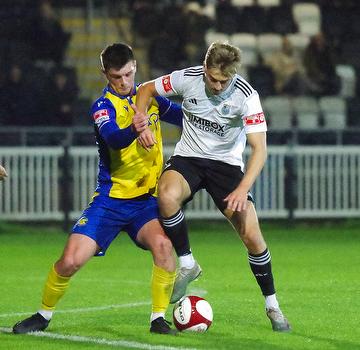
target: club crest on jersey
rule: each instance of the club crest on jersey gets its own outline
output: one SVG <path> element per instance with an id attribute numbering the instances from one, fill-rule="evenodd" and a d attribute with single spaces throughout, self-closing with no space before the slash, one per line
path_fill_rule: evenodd
<path id="1" fill-rule="evenodd" d="M 149 116 L 148 124 L 149 126 L 154 125 L 156 129 L 157 128 L 157 124 L 159 120 L 159 114 L 152 112 Z"/>
<path id="2" fill-rule="evenodd" d="M 229 114 L 230 112 L 230 106 L 226 104 L 225 103 L 222 107 L 221 112 L 223 114 Z"/>
<path id="3" fill-rule="evenodd" d="M 93 114 L 93 117 L 96 125 L 99 126 L 103 123 L 109 120 L 110 118 L 109 114 L 107 109 L 102 109 L 97 111 Z"/>
<path id="4" fill-rule="evenodd" d="M 255 114 L 245 117 L 244 120 L 245 125 L 255 125 L 260 124 L 264 122 L 265 122 L 265 117 L 263 112 Z"/>
<path id="5" fill-rule="evenodd" d="M 88 220 L 89 219 L 83 216 L 79 218 L 76 224 L 76 225 L 81 226 L 83 226 L 87 224 Z"/>
<path id="6" fill-rule="evenodd" d="M 162 77 L 162 84 L 165 92 L 168 92 L 172 90 L 172 87 L 170 79 L 170 75 L 167 75 Z"/>

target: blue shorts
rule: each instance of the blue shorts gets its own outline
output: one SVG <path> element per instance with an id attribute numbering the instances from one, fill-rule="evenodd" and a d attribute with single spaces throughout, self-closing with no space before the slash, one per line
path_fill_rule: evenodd
<path id="1" fill-rule="evenodd" d="M 144 224 L 156 218 L 159 218 L 159 212 L 156 198 L 150 195 L 147 195 L 133 199 L 121 199 L 113 198 L 101 194 L 94 197 L 93 201 L 89 205 L 83 212 L 81 216 L 73 227 L 72 232 L 85 235 L 93 239 L 100 246 L 101 250 L 97 255 L 104 255 L 108 247 L 121 231 L 127 232 L 131 239 L 141 248 L 146 249 L 137 240 L 137 234 Z"/>

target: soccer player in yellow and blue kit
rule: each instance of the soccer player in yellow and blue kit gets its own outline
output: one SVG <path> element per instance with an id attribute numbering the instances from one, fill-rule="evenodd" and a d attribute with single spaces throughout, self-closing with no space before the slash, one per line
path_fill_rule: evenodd
<path id="1" fill-rule="evenodd" d="M 176 261 L 172 249 L 172 244 L 165 234 L 158 220 L 159 214 L 156 198 L 157 192 L 157 182 L 162 170 L 163 160 L 160 120 L 165 120 L 181 126 L 182 118 L 181 107 L 164 98 L 151 99 L 150 118 L 134 117 L 134 112 L 137 88 L 135 84 L 136 62 L 131 48 L 127 44 L 118 43 L 107 47 L 100 55 L 101 68 L 108 81 L 108 85 L 104 90 L 103 95 L 93 104 L 91 113 L 94 120 L 95 134 L 99 152 L 99 170 L 97 187 L 92 201 L 75 224 L 62 255 L 51 268 L 44 289 L 41 308 L 38 312 L 26 319 L 15 324 L 13 328 L 13 333 L 25 333 L 46 329 L 52 317 L 54 308 L 69 286 L 70 279 L 93 255 L 104 255 L 108 247 L 120 231 L 125 231 L 139 247 L 150 250 L 153 256 L 153 266 L 151 286 L 152 308 L 150 332 L 165 334 L 176 334 L 165 319 L 165 313 L 168 307 L 175 278 Z M 157 137 L 158 143 L 146 151 L 137 141 L 137 135 L 148 126 Z"/>

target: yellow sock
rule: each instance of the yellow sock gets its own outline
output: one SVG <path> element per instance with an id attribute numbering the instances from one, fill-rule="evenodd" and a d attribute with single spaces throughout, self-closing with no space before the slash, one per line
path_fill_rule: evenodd
<path id="1" fill-rule="evenodd" d="M 170 299 L 172 293 L 176 275 L 176 271 L 172 272 L 168 272 L 165 270 L 153 264 L 152 279 L 151 283 L 152 303 L 152 313 L 165 313 L 169 305 Z"/>
<path id="2" fill-rule="evenodd" d="M 47 280 L 44 287 L 42 302 L 42 309 L 47 310 L 54 310 L 55 307 L 60 298 L 63 296 L 69 285 L 70 277 L 61 276 L 56 272 L 54 264 L 48 275 Z"/>

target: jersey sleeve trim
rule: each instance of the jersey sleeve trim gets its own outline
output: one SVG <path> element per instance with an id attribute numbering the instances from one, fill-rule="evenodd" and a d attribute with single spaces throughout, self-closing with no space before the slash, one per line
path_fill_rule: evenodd
<path id="1" fill-rule="evenodd" d="M 243 80 L 242 80 L 238 78 L 234 84 L 235 88 L 240 89 L 245 96 L 246 97 L 250 97 L 251 95 L 254 91 L 250 85 Z"/>

